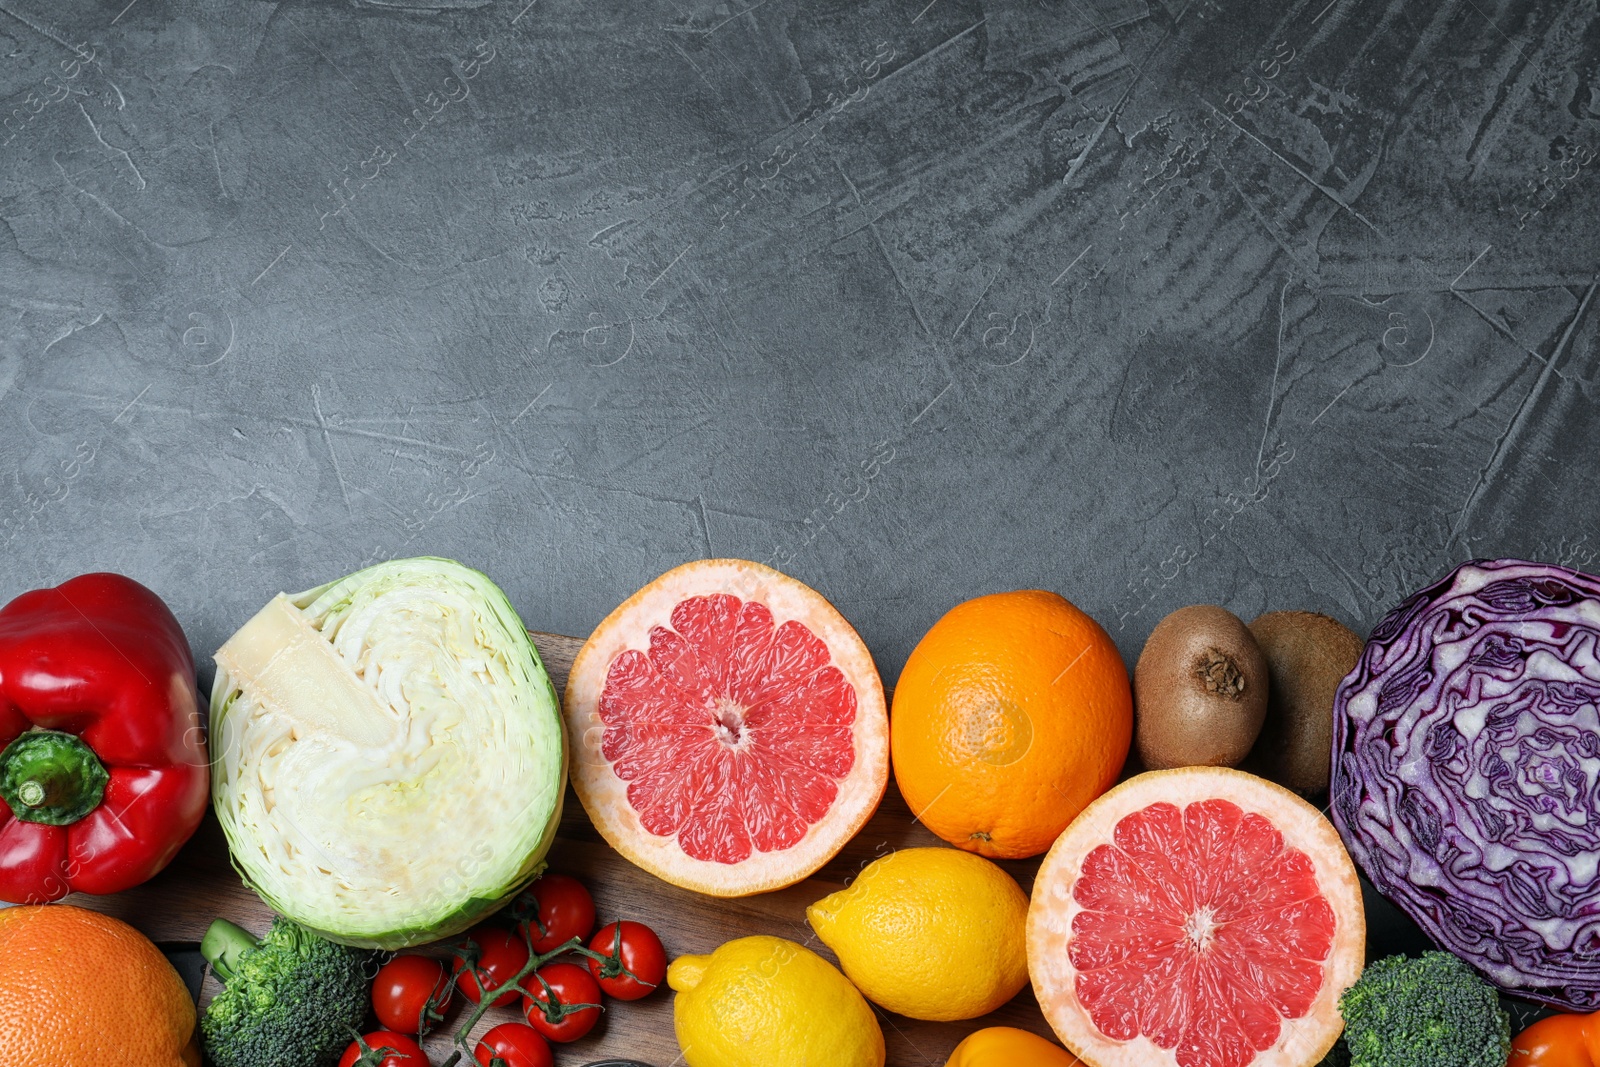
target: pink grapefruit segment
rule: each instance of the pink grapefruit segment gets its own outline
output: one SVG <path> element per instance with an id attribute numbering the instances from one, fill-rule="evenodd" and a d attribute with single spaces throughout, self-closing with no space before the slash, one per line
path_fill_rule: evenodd
<path id="1" fill-rule="evenodd" d="M 628 650 L 611 663 L 598 710 L 605 726 L 601 752 L 628 786 L 627 797 L 645 829 L 659 836 L 678 835 L 680 845 L 691 858 L 735 865 L 753 853 L 789 849 L 827 814 L 854 763 L 853 728 L 857 695 L 831 660 L 827 646 L 801 622 L 791 620 L 777 628 L 767 607 L 725 593 L 687 598 L 673 609 L 668 626 L 653 627 L 648 651 Z"/>
<path id="2" fill-rule="evenodd" d="M 601 834 L 631 861 L 674 884 L 723 897 L 772 890 L 801 880 L 832 858 L 875 810 L 888 780 L 887 717 L 880 679 L 860 637 L 820 594 L 770 568 L 744 561 L 714 560 L 688 564 L 668 572 L 623 604 L 597 628 L 578 656 L 569 679 L 565 708 L 575 753 L 573 784 Z"/>
<path id="3" fill-rule="evenodd" d="M 1355 871 L 1330 823 L 1300 798 L 1264 780 L 1224 768 L 1189 768 L 1141 775 L 1104 794 L 1070 825 L 1048 855 L 1036 880 L 1028 924 L 1030 974 L 1042 1009 L 1064 1043 L 1093 1067 L 1310 1067 L 1321 1059 L 1343 1028 L 1337 1012 L 1337 996 L 1360 975 L 1364 950 L 1364 915 Z"/>

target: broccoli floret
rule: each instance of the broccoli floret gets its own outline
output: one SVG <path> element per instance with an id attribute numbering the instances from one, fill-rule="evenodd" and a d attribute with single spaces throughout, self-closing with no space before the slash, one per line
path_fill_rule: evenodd
<path id="1" fill-rule="evenodd" d="M 205 935 L 200 949 L 224 987 L 211 1002 L 200 1023 L 207 1054 L 215 1067 L 331 1067 L 366 1019 L 370 984 L 366 966 L 372 954 L 325 940 L 280 917 L 259 944 L 247 931 L 223 919 L 213 923 Z"/>
<path id="2" fill-rule="evenodd" d="M 1368 966 L 1361 978 L 1342 995 L 1338 1006 L 1345 1022 L 1344 1036 L 1353 1067 L 1506 1067 L 1510 1040 L 1508 1014 L 1500 1008 L 1496 991 L 1456 956 L 1443 952 L 1427 952 L 1417 959 L 1394 955 Z"/>

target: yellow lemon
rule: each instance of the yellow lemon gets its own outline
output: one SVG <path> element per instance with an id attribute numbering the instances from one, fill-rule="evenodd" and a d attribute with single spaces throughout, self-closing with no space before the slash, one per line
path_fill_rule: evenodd
<path id="1" fill-rule="evenodd" d="M 868 998 L 886 1009 L 915 1019 L 941 1021 L 972 1019 L 994 1010 L 1016 995 L 1027 982 L 1025 928 L 1028 899 L 1014 880 L 996 864 L 973 853 L 947 848 L 914 848 L 895 852 L 870 864 L 848 888 L 818 901 L 807 910 L 808 920 L 822 941 L 837 954 L 845 973 Z"/>
<path id="2" fill-rule="evenodd" d="M 1081 1067 L 1080 1061 L 1064 1049 L 1032 1033 L 1009 1027 L 989 1027 L 975 1032 L 959 1043 L 944 1067 Z"/>
<path id="3" fill-rule="evenodd" d="M 681 956 L 672 962 L 666 978 L 677 995 L 674 1004 L 675 1030 L 685 1063 L 693 1067 L 884 1067 L 885 1040 L 870 1005 L 839 971 L 818 955 L 791 941 L 769 936 L 751 936 L 726 943 L 709 956 Z"/>

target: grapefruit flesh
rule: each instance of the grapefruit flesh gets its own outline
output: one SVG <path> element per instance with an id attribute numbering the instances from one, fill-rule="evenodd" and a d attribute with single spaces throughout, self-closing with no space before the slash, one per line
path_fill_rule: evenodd
<path id="1" fill-rule="evenodd" d="M 1092 1067 L 1310 1067 L 1320 1061 L 1343 1029 L 1336 1001 L 1363 969 L 1365 927 L 1358 878 L 1330 822 L 1298 796 L 1256 777 L 1224 768 L 1186 768 L 1139 775 L 1099 798 L 1064 832 L 1041 866 L 1030 905 L 1028 935 L 1030 974 L 1043 1012 L 1064 1043 Z"/>
<path id="2" fill-rule="evenodd" d="M 745 561 L 712 559 L 675 568 L 633 596 L 604 621 L 581 650 L 568 680 L 565 709 L 575 757 L 573 784 L 592 821 L 611 845 L 639 866 L 676 885 L 717 896 L 741 896 L 799 882 L 833 857 L 874 812 L 888 782 L 888 731 L 883 689 L 869 653 L 854 630 L 818 592 L 772 569 Z"/>

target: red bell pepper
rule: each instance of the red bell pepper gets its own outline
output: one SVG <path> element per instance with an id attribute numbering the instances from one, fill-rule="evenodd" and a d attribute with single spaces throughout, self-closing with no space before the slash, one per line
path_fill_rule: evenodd
<path id="1" fill-rule="evenodd" d="M 100 572 L 77 577 L 57 587 L 24 593 L 0 610 L 0 900 L 31 904 L 46 903 L 76 891 L 98 894 L 116 893 L 140 884 L 165 867 L 198 826 L 209 801 L 209 769 L 193 662 L 186 638 L 170 610 L 153 592 L 125 576 Z"/>

